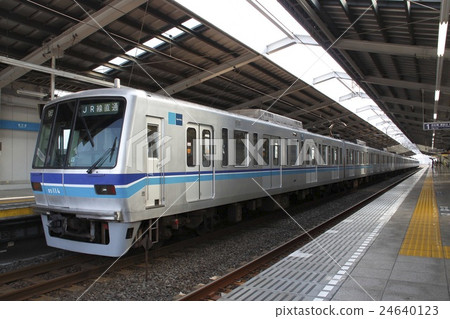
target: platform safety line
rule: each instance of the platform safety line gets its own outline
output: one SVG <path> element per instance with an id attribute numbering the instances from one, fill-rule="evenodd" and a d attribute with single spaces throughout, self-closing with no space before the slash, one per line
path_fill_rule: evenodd
<path id="1" fill-rule="evenodd" d="M 441 237 L 439 219 L 439 212 L 435 195 L 432 174 L 429 170 L 423 186 L 419 198 L 412 216 L 410 222 L 409 226 L 398 255 L 439 258 L 450 258 L 450 246 L 443 247 Z"/>

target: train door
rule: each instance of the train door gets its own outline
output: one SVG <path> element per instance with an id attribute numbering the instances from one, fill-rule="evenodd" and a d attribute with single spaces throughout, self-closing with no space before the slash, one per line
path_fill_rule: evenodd
<path id="1" fill-rule="evenodd" d="M 62 207 L 69 207 L 68 197 L 66 192 L 65 181 L 65 172 L 64 168 L 68 147 L 69 139 L 71 131 L 72 121 L 74 114 L 75 106 L 74 102 L 68 102 L 58 106 L 58 111 L 55 113 L 55 108 L 47 109 L 46 117 L 50 118 L 53 123 L 49 144 L 48 156 L 46 164 L 51 169 L 44 169 L 43 171 L 42 180 L 44 188 L 44 193 L 48 204 L 50 205 Z M 52 118 L 56 114 L 56 119 Z"/>
<path id="2" fill-rule="evenodd" d="M 148 208 L 162 206 L 163 204 L 164 181 L 163 158 L 162 119 L 151 117 L 147 117 L 146 125 L 147 123 L 147 176 L 146 199 L 146 207 Z"/>
<path id="3" fill-rule="evenodd" d="M 265 170 L 262 177 L 262 185 L 264 189 L 268 189 L 272 188 L 271 167 L 271 154 L 270 141 L 270 137 L 264 134 L 263 139 L 262 152 L 262 156 L 264 164 L 264 168 Z"/>
<path id="4" fill-rule="evenodd" d="M 339 179 L 340 175 L 339 168 L 339 163 L 338 148 L 334 146 L 332 146 L 331 149 L 331 156 L 332 174 L 332 180 Z"/>
<path id="5" fill-rule="evenodd" d="M 306 173 L 306 180 L 305 180 L 307 184 L 317 182 L 317 166 L 318 150 L 315 143 L 313 139 L 306 139 L 304 143 L 304 155 L 303 155 L 305 160 L 304 163 L 305 164 L 307 168 Z"/>
<path id="6" fill-rule="evenodd" d="M 263 135 L 263 158 L 265 165 L 266 172 L 263 176 L 262 180 L 264 189 L 278 188 L 281 187 L 281 147 L 280 138 L 271 136 Z"/>
<path id="7" fill-rule="evenodd" d="M 187 186 L 186 197 L 188 202 L 214 198 L 214 165 L 213 148 L 212 144 L 213 140 L 213 127 L 206 125 L 192 124 L 188 124 L 186 133 L 186 170 L 188 178 L 186 185 Z"/>
<path id="8" fill-rule="evenodd" d="M 271 162 L 271 180 L 272 188 L 280 188 L 281 186 L 282 181 L 281 174 L 281 142 L 279 137 L 271 137 L 271 147 L 272 151 Z"/>

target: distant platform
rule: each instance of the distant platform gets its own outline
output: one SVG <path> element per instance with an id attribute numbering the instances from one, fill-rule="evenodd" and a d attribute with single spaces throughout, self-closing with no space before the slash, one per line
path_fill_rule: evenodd
<path id="1" fill-rule="evenodd" d="M 33 193 L 31 188 L 25 188 L 21 189 L 0 190 L 0 221 L 3 220 L 13 218 L 19 218 L 25 216 L 30 216 L 34 214 L 31 207 L 35 202 Z"/>

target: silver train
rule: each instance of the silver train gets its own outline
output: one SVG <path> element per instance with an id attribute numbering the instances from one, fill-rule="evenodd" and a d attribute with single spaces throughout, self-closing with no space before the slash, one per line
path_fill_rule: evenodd
<path id="1" fill-rule="evenodd" d="M 419 166 L 417 161 L 371 148 L 311 133 L 303 129 L 300 122 L 260 110 L 243 110 L 240 114 L 227 112 L 132 89 L 92 89 L 54 100 L 44 107 L 31 175 L 31 182 L 36 202 L 35 210 L 41 214 L 46 239 L 49 246 L 85 253 L 109 256 L 121 256 L 132 246 L 149 246 L 170 236 L 181 229 L 206 230 L 219 219 L 225 218 L 234 222 L 241 220 L 243 210 L 261 207 L 269 194 L 284 205 L 288 196 L 283 194 L 304 196 L 313 188 L 330 184 L 353 183 L 367 176 Z"/>

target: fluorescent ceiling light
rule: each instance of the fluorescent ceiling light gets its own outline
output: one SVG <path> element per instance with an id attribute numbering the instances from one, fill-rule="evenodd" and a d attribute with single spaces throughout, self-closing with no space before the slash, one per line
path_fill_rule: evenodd
<path id="1" fill-rule="evenodd" d="M 446 41 L 447 34 L 448 22 L 442 22 L 439 27 L 438 43 L 437 54 L 439 56 L 443 56 L 445 51 Z"/>
<path id="2" fill-rule="evenodd" d="M 435 93 L 435 100 L 436 102 L 439 101 L 440 97 L 440 90 L 436 90 Z"/>
<path id="3" fill-rule="evenodd" d="M 33 91 L 23 89 L 19 89 L 15 92 L 17 92 L 17 94 L 22 95 L 33 97 L 42 98 L 48 95 L 49 94 L 45 93 Z"/>
<path id="4" fill-rule="evenodd" d="M 436 120 L 437 118 L 437 113 L 434 113 L 433 115 L 433 119 Z"/>

